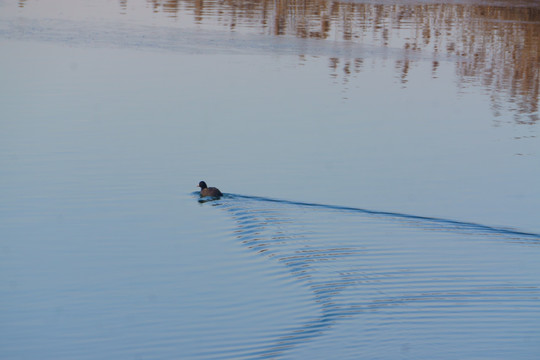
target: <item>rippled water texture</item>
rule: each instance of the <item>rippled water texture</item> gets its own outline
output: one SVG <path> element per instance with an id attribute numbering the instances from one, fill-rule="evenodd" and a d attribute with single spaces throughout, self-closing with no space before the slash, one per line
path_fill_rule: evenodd
<path id="1" fill-rule="evenodd" d="M 254 349 L 248 344 L 231 357 L 329 358 L 325 349 L 332 348 L 337 358 L 478 358 L 534 358 L 540 349 L 538 343 L 538 306 L 539 294 L 536 259 L 539 255 L 540 235 L 526 234 L 474 224 L 349 208 L 230 195 L 226 199 L 213 203 L 216 208 L 227 212 L 236 224 L 233 230 L 235 242 L 284 269 L 308 293 L 316 307 L 310 316 L 303 310 L 290 315 L 291 325 Z M 261 312 L 273 312 L 271 306 L 280 307 L 277 301 Z"/>
<path id="2" fill-rule="evenodd" d="M 540 76 L 540 6 L 538 1 L 369 1 L 21 0 L 0 2 L 0 359 L 540 359 L 540 142 L 538 136 Z M 225 193 L 221 199 L 204 202 L 194 190 L 201 179 Z"/>

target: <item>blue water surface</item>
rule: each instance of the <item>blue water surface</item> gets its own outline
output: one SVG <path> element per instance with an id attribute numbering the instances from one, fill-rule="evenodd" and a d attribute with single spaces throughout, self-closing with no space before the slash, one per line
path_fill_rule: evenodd
<path id="1" fill-rule="evenodd" d="M 237 8 L 211 1 L 200 11 L 188 0 L 165 5 L 160 2 L 53 2 L 55 6 L 31 1 L 0 2 L 0 355 L 4 359 L 333 359 L 536 359 L 540 353 L 540 221 L 540 182 L 537 92 L 518 75 L 537 80 L 538 69 L 528 65 L 535 54 L 535 6 L 523 1 L 519 7 L 490 7 L 488 3 L 410 4 L 334 3 L 334 13 L 322 11 L 330 30 L 321 35 L 320 16 L 291 6 L 284 18 L 278 7 L 262 12 L 248 4 Z M 226 193 L 222 199 L 201 203 L 195 189 L 201 179 Z M 448 19 L 444 33 L 437 39 L 438 19 Z M 509 58 L 507 44 L 522 44 Z M 524 41 L 503 42 L 494 33 Z M 525 22 L 520 9 L 531 9 Z M 260 21 L 263 15 L 279 21 Z"/>

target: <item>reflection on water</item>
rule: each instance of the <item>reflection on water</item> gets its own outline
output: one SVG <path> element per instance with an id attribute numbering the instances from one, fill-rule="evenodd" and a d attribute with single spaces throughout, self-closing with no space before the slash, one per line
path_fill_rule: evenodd
<path id="1" fill-rule="evenodd" d="M 342 78 L 345 83 L 361 69 L 367 55 L 358 46 L 371 46 L 381 49 L 401 50 L 392 57 L 402 85 L 406 86 L 411 70 L 419 60 L 431 62 L 432 76 L 437 78 L 440 61 L 449 60 L 455 63 L 457 81 L 464 90 L 471 84 L 481 88 L 490 99 L 494 115 L 499 116 L 508 109 L 513 113 L 515 122 L 522 124 L 535 124 L 539 118 L 538 108 L 540 91 L 540 3 L 533 1 L 506 1 L 438 4 L 427 1 L 416 3 L 366 3 L 313 0 L 300 1 L 272 0 L 253 1 L 249 0 L 222 1 L 180 0 L 147 0 L 147 5 L 154 14 L 164 13 L 172 19 L 176 26 L 215 26 L 235 31 L 269 35 L 274 37 L 291 36 L 302 39 L 317 39 L 341 44 L 350 54 L 342 51 L 336 56 L 329 56 L 329 65 L 332 76 Z M 121 0 L 119 4 L 122 16 L 130 17 L 130 5 L 139 1 Z M 18 4 L 20 8 L 30 7 L 31 2 L 20 0 Z M 301 56 L 301 61 L 308 59 L 305 55 L 312 55 L 307 48 Z M 144 42 L 136 41 L 141 47 Z"/>
<path id="2" fill-rule="evenodd" d="M 509 102 L 518 123 L 535 123 L 539 120 L 538 107 L 540 88 L 540 5 L 536 2 L 500 2 L 496 4 L 412 4 L 407 5 L 342 2 L 322 0 L 300 1 L 250 1 L 148 0 L 155 12 L 162 11 L 174 17 L 181 13 L 191 14 L 195 22 L 200 24 L 216 22 L 232 30 L 248 28 L 274 36 L 290 35 L 302 38 L 328 39 L 334 41 L 345 41 L 353 44 L 365 44 L 404 49 L 403 55 L 395 60 L 395 67 L 400 74 L 401 82 L 405 84 L 413 64 L 419 53 L 432 59 L 433 77 L 436 77 L 440 59 L 452 58 L 456 65 L 458 81 L 464 85 L 472 83 L 482 87 L 489 95 L 496 115 Z M 334 75 L 340 68 L 345 79 L 360 68 L 363 58 L 343 58 L 333 57 L 329 63 Z M 121 5 L 127 7 L 127 0 Z"/>
<path id="3" fill-rule="evenodd" d="M 300 326 L 289 328 L 255 345 L 246 343 L 232 358 L 280 358 L 290 352 L 301 351 L 314 345 L 324 349 L 326 357 L 330 348 L 336 358 L 364 358 L 374 351 L 378 358 L 395 358 L 402 355 L 400 348 L 405 344 L 414 349 L 409 355 L 413 358 L 470 358 L 479 353 L 488 358 L 511 354 L 517 358 L 526 358 L 534 352 L 535 345 L 528 349 L 520 343 L 539 331 L 538 323 L 530 318 L 538 314 L 539 280 L 529 271 L 540 246 L 540 235 L 490 227 L 477 224 L 360 209 L 293 202 L 228 194 L 224 199 L 211 203 L 230 214 L 235 222 L 232 234 L 239 243 L 257 254 L 285 267 L 294 279 L 312 293 L 313 302 L 320 308 L 320 313 L 312 318 L 304 319 Z M 431 346 L 435 343 L 445 349 L 455 349 L 455 354 L 443 356 Z M 331 342 L 333 337 L 355 346 L 339 349 Z M 516 267 L 513 256 L 526 253 L 533 256 L 519 256 L 522 264 Z M 339 330 L 343 325 L 354 327 L 355 331 L 350 333 Z M 309 357 L 297 356 L 293 358 L 314 358 L 313 350 L 308 350 Z M 275 304 L 275 315 L 279 316 L 279 304 Z M 345 325 L 351 319 L 358 320 Z"/>
<path id="4" fill-rule="evenodd" d="M 65 6 L 77 0 L 11 2 L 15 14 L 8 18 L 0 2 L 0 41 L 6 45 L 2 60 L 4 71 L 2 165 L 2 233 L 0 307 L 9 311 L 0 312 L 0 359 L 39 358 L 42 353 L 56 359 L 198 359 L 218 358 L 371 359 L 532 359 L 540 353 L 539 248 L 537 235 L 439 219 L 238 196 L 200 205 L 178 194 L 193 188 L 195 173 L 225 187 L 234 182 L 242 192 L 345 204 L 497 224 L 531 227 L 538 234 L 538 147 L 500 146 L 494 135 L 486 136 L 484 103 L 478 121 L 451 123 L 453 114 L 432 125 L 426 120 L 452 109 L 453 101 L 432 102 L 433 88 L 453 88 L 453 66 L 465 90 L 482 87 L 492 95 L 494 109 L 506 115 L 509 107 L 522 123 L 537 123 L 538 73 L 537 13 L 531 7 L 511 8 L 456 5 L 387 5 L 317 2 L 142 2 L 146 18 L 133 20 L 133 0 L 112 3 L 111 17 L 103 14 L 109 0 L 78 1 L 97 6 L 97 18 L 54 14 L 30 16 L 52 2 Z M 342 103 L 329 83 L 327 61 L 334 79 L 353 82 L 357 73 L 364 75 L 363 101 Z M 399 99 L 417 96 L 427 110 L 403 119 Z M 408 90 L 390 89 L 396 81 L 392 77 L 372 92 L 372 84 L 391 71 L 397 71 L 399 84 Z M 426 72 L 427 86 L 418 91 L 416 65 Z M 357 116 L 370 101 L 375 104 L 358 122 Z M 515 150 L 531 151 L 532 156 L 513 158 Z M 307 64 L 303 73 L 294 55 Z M 387 103 L 399 104 L 386 113 Z M 374 112 L 384 114 L 364 122 Z M 345 181 L 355 192 L 341 188 Z M 271 54 L 287 54 L 276 61 Z M 369 71 L 376 61 L 380 71 Z"/>

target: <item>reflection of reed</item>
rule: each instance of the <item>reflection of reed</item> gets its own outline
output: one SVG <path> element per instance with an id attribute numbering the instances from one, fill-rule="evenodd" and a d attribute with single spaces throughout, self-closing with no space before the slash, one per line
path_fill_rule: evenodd
<path id="1" fill-rule="evenodd" d="M 217 22 L 232 29 L 241 27 L 273 35 L 288 35 L 304 38 L 328 39 L 404 49 L 403 57 L 395 61 L 403 84 L 407 82 L 408 71 L 413 60 L 407 55 L 419 51 L 432 54 L 434 77 L 441 57 L 451 56 L 457 58 L 457 71 L 460 82 L 477 84 L 485 88 L 491 95 L 494 109 L 503 108 L 502 103 L 507 101 L 515 114 L 518 122 L 534 123 L 538 121 L 538 104 L 540 92 L 540 8 L 539 4 L 516 6 L 511 1 L 505 6 L 449 4 L 391 5 L 336 2 L 325 0 L 225 0 L 221 1 L 185 0 L 148 0 L 156 11 L 162 11 L 174 16 L 185 12 L 192 13 L 196 22 Z M 353 59 L 335 59 L 330 62 L 333 68 L 343 60 L 343 77 L 349 77 L 351 68 L 357 62 Z"/>

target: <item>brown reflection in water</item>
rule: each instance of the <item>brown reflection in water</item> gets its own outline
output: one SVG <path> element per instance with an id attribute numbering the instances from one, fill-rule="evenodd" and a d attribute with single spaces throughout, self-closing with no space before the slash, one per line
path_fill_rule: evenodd
<path id="1" fill-rule="evenodd" d="M 277 36 L 287 35 L 301 38 L 322 39 L 403 49 L 403 55 L 397 59 L 395 66 L 402 84 L 406 85 L 409 71 L 414 62 L 414 55 L 433 56 L 432 74 L 436 78 L 441 57 L 455 59 L 459 83 L 479 85 L 490 95 L 495 113 L 506 101 L 514 112 L 518 123 L 536 123 L 539 118 L 538 112 L 540 89 L 540 4 L 536 2 L 523 2 L 516 6 L 516 2 L 497 2 L 498 6 L 486 4 L 426 4 L 406 5 L 372 4 L 318 0 L 209 0 L 147 0 L 152 4 L 154 11 L 162 11 L 176 17 L 180 12 L 192 14 L 196 23 L 208 21 L 235 29 L 239 27 Z M 337 77 L 338 63 L 346 63 L 340 69 L 341 76 L 346 79 L 351 76 L 351 65 L 356 69 L 357 60 L 332 58 L 329 65 L 333 76 Z"/>

